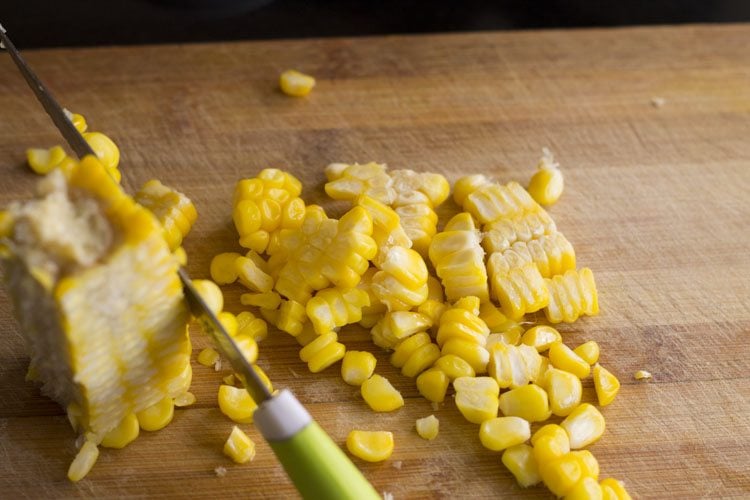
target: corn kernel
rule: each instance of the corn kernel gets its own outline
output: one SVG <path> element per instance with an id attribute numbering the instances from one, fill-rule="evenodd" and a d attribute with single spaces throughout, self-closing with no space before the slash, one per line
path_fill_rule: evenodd
<path id="1" fill-rule="evenodd" d="M 212 367 L 219 361 L 220 357 L 219 353 L 211 347 L 209 347 L 202 350 L 199 354 L 197 360 L 201 365 L 208 367 Z"/>
<path id="2" fill-rule="evenodd" d="M 119 149 L 116 145 L 110 138 L 103 134 L 98 132 L 87 132 L 82 134 L 84 138 L 96 155 L 102 165 L 109 171 L 116 169 L 119 163 L 120 155 Z"/>
<path id="3" fill-rule="evenodd" d="M 554 159 L 549 151 L 545 149 L 544 155 L 540 161 L 538 169 L 531 178 L 527 189 L 529 193 L 536 202 L 542 205 L 548 206 L 555 204 L 563 192 L 564 186 L 564 180 L 563 175 Z"/>
<path id="4" fill-rule="evenodd" d="M 245 293 L 240 296 L 240 302 L 244 305 L 252 306 L 269 309 L 277 309 L 281 303 L 281 296 L 277 293 L 273 291 L 267 291 L 269 292 L 255 293 Z"/>
<path id="5" fill-rule="evenodd" d="M 99 455 L 99 451 L 96 444 L 92 441 L 86 440 L 69 467 L 67 475 L 68 479 L 73 482 L 76 482 L 86 476 L 97 460 Z"/>
<path id="6" fill-rule="evenodd" d="M 459 338 L 454 338 L 446 341 L 443 345 L 441 351 L 442 355 L 454 354 L 468 362 L 477 375 L 482 374 L 487 372 L 487 365 L 490 359 L 490 354 L 483 346 L 467 340 Z"/>
<path id="7" fill-rule="evenodd" d="M 174 398 L 174 407 L 186 407 L 191 405 L 196 402 L 196 398 L 194 394 L 186 391 Z"/>
<path id="8" fill-rule="evenodd" d="M 218 402 L 221 412 L 233 421 L 237 423 L 251 423 L 253 419 L 253 414 L 258 406 L 249 394 L 246 389 L 233 387 L 228 385 L 221 385 L 218 392 Z"/>
<path id="9" fill-rule="evenodd" d="M 233 426 L 232 432 L 230 434 L 224 445 L 223 452 L 236 463 L 241 464 L 252 461 L 255 456 L 255 443 L 241 430 L 237 426 Z"/>
<path id="10" fill-rule="evenodd" d="M 619 391 L 620 387 L 620 381 L 610 372 L 597 363 L 593 368 L 593 377 L 595 389 L 600 407 L 601 406 L 607 406 L 612 402 Z"/>
<path id="11" fill-rule="evenodd" d="M 543 421 L 549 418 L 551 413 L 549 407 L 549 403 L 547 394 L 541 387 L 534 385 L 527 385 L 510 390 L 499 397 L 499 407 L 503 414 L 507 416 L 517 416 L 525 419 L 531 422 L 538 422 Z"/>
<path id="12" fill-rule="evenodd" d="M 347 448 L 351 454 L 359 458 L 368 462 L 380 462 L 389 458 L 392 454 L 394 447 L 394 441 L 392 432 L 382 431 L 370 431 L 354 430 L 349 433 L 346 442 Z"/>
<path id="13" fill-rule="evenodd" d="M 234 262 L 235 270 L 241 283 L 246 287 L 252 291 L 261 292 L 269 292 L 273 287 L 274 282 L 272 277 L 265 272 L 250 258 L 239 256 Z"/>
<path id="14" fill-rule="evenodd" d="M 172 399 L 168 397 L 163 399 L 159 402 L 137 413 L 136 414 L 140 428 L 147 431 L 157 431 L 167 426 L 172 420 L 174 413 L 174 404 Z"/>
<path id="15" fill-rule="evenodd" d="M 307 318 L 305 306 L 293 300 L 289 300 L 287 301 L 282 301 L 279 309 L 279 313 L 276 322 L 277 328 L 288 333 L 293 336 L 297 336 L 301 333 Z"/>
<path id="16" fill-rule="evenodd" d="M 533 347 L 539 352 L 543 352 L 549 349 L 551 345 L 557 342 L 562 342 L 562 338 L 559 332 L 554 328 L 544 325 L 540 325 L 531 328 L 524 333 L 521 340 L 522 343 Z"/>
<path id="17" fill-rule="evenodd" d="M 345 346 L 338 342 L 333 342 L 320 349 L 308 362 L 308 368 L 313 373 L 317 373 L 329 367 L 340 360 L 345 356 L 346 350 Z"/>
<path id="18" fill-rule="evenodd" d="M 647 379 L 651 379 L 653 375 L 649 372 L 645 370 L 639 370 L 635 372 L 634 377 L 637 380 Z"/>
<path id="19" fill-rule="evenodd" d="M 440 357 L 434 364 L 434 368 L 438 369 L 445 373 L 451 381 L 461 377 L 474 377 L 475 373 L 470 364 L 460 357 L 453 354 L 448 354 Z"/>
<path id="20" fill-rule="evenodd" d="M 343 359 L 341 367 L 341 374 L 343 379 L 348 385 L 361 386 L 363 382 L 371 377 L 376 366 L 377 361 L 375 357 L 372 353 L 364 351 L 347 351 Z"/>
<path id="21" fill-rule="evenodd" d="M 267 323 L 261 319 L 256 317 L 250 311 L 243 311 L 236 316 L 237 323 L 238 327 L 237 332 L 237 337 L 248 337 L 253 338 L 257 343 L 267 337 Z"/>
<path id="22" fill-rule="evenodd" d="M 391 383 L 386 378 L 379 375 L 375 374 L 363 383 L 361 387 L 361 393 L 366 403 L 376 412 L 388 412 L 396 410 L 404 405 L 404 401 L 399 391 L 393 387 Z"/>
<path id="23" fill-rule="evenodd" d="M 138 437 L 140 429 L 138 419 L 134 413 L 130 413 L 121 421 L 119 425 L 105 434 L 100 444 L 104 447 L 119 449 L 123 448 Z"/>
<path id="24" fill-rule="evenodd" d="M 600 469 L 598 461 L 589 450 L 578 450 L 570 452 L 570 454 L 580 459 L 582 467 L 583 475 L 598 480 Z"/>
<path id="25" fill-rule="evenodd" d="M 603 492 L 601 487 L 593 477 L 583 477 L 569 492 L 565 495 L 564 500 L 603 500 Z"/>
<path id="26" fill-rule="evenodd" d="M 299 97 L 303 97 L 309 94 L 315 85 L 315 79 L 311 76 L 299 72 L 295 70 L 285 70 L 280 77 L 280 87 L 283 93 L 290 96 Z"/>
<path id="27" fill-rule="evenodd" d="M 439 403 L 443 402 L 445 397 L 450 380 L 448 376 L 441 370 L 437 369 L 430 369 L 420 374 L 416 379 L 416 383 L 419 393 L 428 400 L 434 402 Z"/>
<path id="28" fill-rule="evenodd" d="M 241 200 L 234 205 L 233 212 L 233 221 L 238 234 L 242 237 L 254 233 L 260 229 L 262 221 L 259 206 L 252 200 Z"/>
<path id="29" fill-rule="evenodd" d="M 505 466 L 514 476 L 520 486 L 525 488 L 539 483 L 541 479 L 536 461 L 531 447 L 525 444 L 520 444 L 506 449 L 502 456 L 502 461 Z"/>
<path id="30" fill-rule="evenodd" d="M 498 399 L 499 388 L 496 381 L 489 377 L 462 377 L 454 380 L 453 384 L 456 391 L 455 404 L 464 417 L 470 422 L 478 424 L 497 416 L 499 402 Z"/>
<path id="31" fill-rule="evenodd" d="M 605 431 L 605 420 L 601 413 L 591 404 L 585 403 L 579 406 L 568 415 L 560 425 L 565 429 L 569 436 L 571 449 L 579 449 L 585 447 L 599 439 Z"/>
<path id="32" fill-rule="evenodd" d="M 607 490 L 607 492 L 611 492 L 610 495 L 614 495 L 613 499 L 620 500 L 631 500 L 631 496 L 629 494 L 626 490 L 622 482 L 612 478 L 608 478 L 603 480 L 600 484 L 603 490 Z"/>
<path id="33" fill-rule="evenodd" d="M 580 461 L 577 457 L 567 454 L 546 464 L 540 464 L 540 472 L 545 485 L 549 488 L 551 492 L 559 497 L 565 496 L 583 477 L 583 473 Z"/>
<path id="34" fill-rule="evenodd" d="M 31 169 L 36 173 L 41 175 L 45 175 L 60 164 L 66 157 L 65 150 L 60 146 L 54 146 L 48 150 L 46 149 L 38 149 L 36 148 L 28 149 L 26 153 L 27 157 L 27 161 Z"/>
<path id="35" fill-rule="evenodd" d="M 399 343 L 391 356 L 390 361 L 393 366 L 400 368 L 406 363 L 409 358 L 416 350 L 424 345 L 432 343 L 428 334 L 424 332 L 420 332 Z"/>
<path id="36" fill-rule="evenodd" d="M 409 357 L 407 361 L 402 368 L 402 375 L 409 377 L 415 377 L 428 368 L 440 357 L 440 350 L 438 346 L 432 343 L 428 343 L 417 348 Z"/>
<path id="37" fill-rule="evenodd" d="M 598 361 L 600 353 L 599 345 L 594 341 L 589 341 L 580 345 L 573 350 L 576 354 L 592 366 Z"/>
<path id="38" fill-rule="evenodd" d="M 300 350 L 299 355 L 300 359 L 304 362 L 309 362 L 320 350 L 333 343 L 337 342 L 337 332 L 332 331 L 319 336 Z"/>
<path id="39" fill-rule="evenodd" d="M 567 432 L 560 426 L 556 424 L 547 424 L 538 429 L 531 438 L 531 442 L 534 447 L 537 447 L 540 439 L 545 438 L 550 438 L 554 443 L 554 450 L 559 450 L 559 452 L 555 452 L 553 456 L 561 456 L 566 453 L 570 452 L 570 444 Z"/>
<path id="40" fill-rule="evenodd" d="M 525 442 L 529 439 L 531 435 L 529 422 L 521 418 L 512 416 L 510 417 L 496 417 L 482 422 L 479 433 L 480 441 L 484 447 L 493 451 L 500 451 Z"/>
<path id="41" fill-rule="evenodd" d="M 582 395 L 582 385 L 580 379 L 573 374 L 565 371 L 553 368 L 546 372 L 544 383 L 544 387 L 547 392 L 549 399 L 550 408 L 553 414 L 560 416 L 567 416 L 580 404 Z"/>
<path id="42" fill-rule="evenodd" d="M 242 255 L 235 252 L 227 252 L 216 255 L 212 260 L 210 266 L 210 274 L 213 281 L 218 284 L 229 284 L 235 282 L 237 279 L 237 273 L 233 262 Z"/>
<path id="43" fill-rule="evenodd" d="M 436 438 L 439 432 L 439 420 L 434 415 L 430 415 L 430 416 L 422 418 L 416 420 L 416 424 L 415 424 L 417 433 L 420 437 L 426 440 L 432 440 Z"/>
<path id="44" fill-rule="evenodd" d="M 591 368 L 588 363 L 566 345 L 562 343 L 554 343 L 549 349 L 548 357 L 551 363 L 554 367 L 571 373 L 580 378 L 585 378 L 590 374 Z"/>
<path id="45" fill-rule="evenodd" d="M 534 453 L 535 459 L 540 466 L 540 468 L 547 464 L 552 462 L 569 452 L 569 447 L 566 447 L 568 441 L 562 442 L 551 436 L 542 436 L 536 440 L 533 451 Z"/>
<path id="46" fill-rule="evenodd" d="M 209 308 L 214 314 L 218 314 L 223 308 L 224 301 L 223 299 L 223 295 L 219 287 L 213 282 L 209 280 L 196 279 L 191 282 L 200 296 Z"/>
<path id="47" fill-rule="evenodd" d="M 237 319 L 235 315 L 227 311 L 221 311 L 217 316 L 217 318 L 226 331 L 230 336 L 235 337 L 238 331 L 238 327 L 239 327 Z"/>

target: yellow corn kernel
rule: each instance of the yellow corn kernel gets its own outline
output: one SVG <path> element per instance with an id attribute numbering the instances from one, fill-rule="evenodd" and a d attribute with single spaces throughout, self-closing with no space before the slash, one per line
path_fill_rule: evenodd
<path id="1" fill-rule="evenodd" d="M 277 293 L 273 291 L 268 292 L 256 293 L 245 293 L 240 296 L 240 302 L 244 305 L 254 306 L 256 307 L 268 309 L 278 309 L 282 301 L 281 296 Z"/>
<path id="2" fill-rule="evenodd" d="M 578 450 L 570 452 L 570 454 L 580 459 L 581 462 L 583 475 L 598 480 L 600 469 L 598 461 L 589 450 Z"/>
<path id="3" fill-rule="evenodd" d="M 308 368 L 313 373 L 317 373 L 327 368 L 337 362 L 343 359 L 347 350 L 344 345 L 338 342 L 333 342 L 320 349 L 308 362 Z"/>
<path id="4" fill-rule="evenodd" d="M 394 447 L 393 433 L 386 431 L 371 431 L 353 430 L 348 434 L 346 442 L 347 448 L 351 454 L 359 458 L 368 462 L 380 462 L 389 458 L 392 454 Z"/>
<path id="5" fill-rule="evenodd" d="M 253 370 L 258 376 L 261 380 L 263 384 L 269 391 L 273 393 L 274 389 L 271 380 L 261 367 L 257 364 L 253 364 Z M 241 376 L 239 380 L 242 380 Z"/>
<path id="6" fill-rule="evenodd" d="M 240 237 L 253 234 L 260 229 L 262 221 L 259 206 L 252 200 L 241 200 L 234 205 L 233 212 L 233 219 L 235 227 Z"/>
<path id="7" fill-rule="evenodd" d="M 421 373 L 416 379 L 416 383 L 419 393 L 425 398 L 430 401 L 437 403 L 443 402 L 445 397 L 450 380 L 448 376 L 442 371 L 438 369 L 430 369 Z"/>
<path id="8" fill-rule="evenodd" d="M 584 477 L 580 459 L 568 453 L 545 464 L 540 464 L 540 472 L 545 485 L 549 488 L 551 492 L 559 497 L 565 496 Z"/>
<path id="9" fill-rule="evenodd" d="M 85 477 L 97 461 L 99 455 L 99 451 L 96 444 L 92 441 L 86 440 L 69 467 L 67 475 L 68 479 L 73 482 L 76 482 Z"/>
<path id="10" fill-rule="evenodd" d="M 426 440 L 432 440 L 436 438 L 439 432 L 439 420 L 434 415 L 430 415 L 430 416 L 422 418 L 416 420 L 416 424 L 415 425 L 417 433 L 420 437 Z"/>
<path id="11" fill-rule="evenodd" d="M 304 323 L 307 321 L 305 306 L 293 300 L 289 300 L 287 301 L 282 301 L 276 322 L 276 326 L 281 330 L 286 332 L 293 336 L 299 335 L 302 331 Z"/>
<path id="12" fill-rule="evenodd" d="M 600 484 L 603 490 L 607 490 L 607 491 L 613 499 L 620 500 L 631 500 L 631 496 L 626 490 L 622 482 L 612 478 L 608 478 L 603 480 Z M 604 498 L 607 499 L 606 495 Z"/>
<path id="13" fill-rule="evenodd" d="M 555 368 L 569 372 L 582 379 L 589 376 L 591 369 L 590 365 L 576 353 L 563 343 L 554 343 L 549 349 L 548 357 L 551 363 Z"/>
<path id="14" fill-rule="evenodd" d="M 236 378 L 234 374 L 230 374 L 222 378 L 223 382 L 227 385 L 234 386 L 237 382 Z"/>
<path id="15" fill-rule="evenodd" d="M 536 448 L 542 438 L 550 438 L 554 444 L 554 450 L 559 450 L 553 454 L 555 456 L 561 456 L 569 452 L 570 452 L 570 444 L 568 434 L 560 425 L 554 424 L 547 424 L 538 429 L 531 438 L 532 445 Z"/>
<path id="16" fill-rule="evenodd" d="M 194 394 L 187 391 L 174 398 L 174 407 L 186 407 L 191 405 L 196 402 L 196 398 Z"/>
<path id="17" fill-rule="evenodd" d="M 552 462 L 568 453 L 569 453 L 569 445 L 567 440 L 563 442 L 551 436 L 543 436 L 535 440 L 533 452 L 536 460 L 540 467 Z"/>
<path id="18" fill-rule="evenodd" d="M 136 414 L 140 428 L 146 431 L 157 431 L 167 426 L 172 420 L 174 413 L 174 403 L 171 397 L 166 397 L 157 403 L 137 413 Z"/>
<path id="19" fill-rule="evenodd" d="M 87 132 L 82 134 L 84 138 L 95 153 L 101 163 L 107 170 L 116 169 L 119 163 L 120 155 L 119 149 L 116 145 L 110 138 L 103 134 L 98 132 Z"/>
<path id="20" fill-rule="evenodd" d="M 341 374 L 342 378 L 348 385 L 361 386 L 363 382 L 371 377 L 376 366 L 377 361 L 375 357 L 372 353 L 364 351 L 347 351 L 343 359 L 341 367 Z"/>
<path id="21" fill-rule="evenodd" d="M 575 409 L 561 422 L 560 426 L 564 428 L 568 434 L 570 441 L 570 446 L 572 450 L 583 448 L 596 441 L 602 436 L 605 430 L 605 420 L 601 413 L 592 404 L 584 403 L 579 406 Z"/>
<path id="22" fill-rule="evenodd" d="M 366 195 L 382 203 L 389 205 L 394 201 L 396 194 L 392 186 L 392 180 L 386 172 L 387 166 L 372 162 L 364 165 L 356 164 L 349 165 L 343 164 L 332 164 L 327 167 L 327 177 L 329 182 L 325 186 L 325 191 L 331 198 L 339 200 L 353 200 L 361 195 Z"/>
<path id="23" fill-rule="evenodd" d="M 265 252 L 270 242 L 271 236 L 269 232 L 261 229 L 249 234 L 240 237 L 239 242 L 238 240 L 239 245 L 243 247 L 259 253 Z"/>
<path id="24" fill-rule="evenodd" d="M 223 308 L 224 301 L 222 292 L 218 286 L 213 282 L 209 280 L 196 279 L 191 282 L 200 296 L 209 308 L 214 314 L 218 314 Z"/>
<path id="25" fill-rule="evenodd" d="M 306 305 L 306 312 L 316 331 L 320 334 L 330 331 L 335 328 L 360 321 L 363 307 L 369 305 L 369 296 L 365 291 L 355 288 L 344 289 L 335 287 L 319 291 L 313 298 L 309 299 Z"/>
<path id="26" fill-rule="evenodd" d="M 223 453 L 230 458 L 237 464 L 243 464 L 253 460 L 255 456 L 255 443 L 241 430 L 237 426 L 233 426 L 232 431 L 226 441 L 223 448 Z"/>
<path id="27" fill-rule="evenodd" d="M 6 210 L 0 210 L 0 238 L 8 238 L 12 236 L 14 224 L 15 224 L 14 219 L 10 212 Z"/>
<path id="28" fill-rule="evenodd" d="M 455 403 L 458 409 L 467 420 L 473 423 L 480 424 L 485 421 L 497 417 L 499 387 L 494 379 L 487 377 L 460 377 L 453 381 L 454 388 L 456 392 Z"/>
<path id="29" fill-rule="evenodd" d="M 305 202 L 300 198 L 294 198 L 282 207 L 280 227 L 284 229 L 296 229 L 302 226 L 305 213 Z"/>
<path id="30" fill-rule="evenodd" d="M 415 377 L 428 368 L 440 357 L 440 350 L 438 346 L 432 343 L 428 343 L 417 348 L 410 356 L 402 368 L 402 375 L 409 377 Z"/>
<path id="31" fill-rule="evenodd" d="M 273 287 L 273 278 L 265 272 L 250 258 L 239 256 L 234 262 L 235 270 L 238 276 L 239 281 L 246 287 L 252 291 L 261 292 L 269 292 Z"/>
<path id="32" fill-rule="evenodd" d="M 548 419 L 551 415 L 547 393 L 541 387 L 534 385 L 527 385 L 510 390 L 499 397 L 499 407 L 502 413 L 507 416 L 517 416 L 525 419 L 531 422 L 540 422 Z"/>
<path id="33" fill-rule="evenodd" d="M 486 340 L 489 333 L 489 329 L 485 323 L 472 311 L 467 310 L 462 307 L 455 306 L 444 312 L 441 317 L 440 324 L 436 338 L 437 343 L 442 346 L 448 339 L 464 339 L 475 343 L 482 346 L 486 346 Z"/>
<path id="34" fill-rule="evenodd" d="M 236 316 L 237 324 L 237 337 L 249 337 L 258 342 L 266 338 L 268 332 L 266 322 L 261 319 L 256 317 L 250 311 L 243 311 Z"/>
<path id="35" fill-rule="evenodd" d="M 539 204 L 547 206 L 552 205 L 557 202 L 563 191 L 564 187 L 564 179 L 558 165 L 554 160 L 551 153 L 545 147 L 543 156 L 538 165 L 538 168 L 531 178 L 527 189 L 532 198 Z"/>
<path id="36" fill-rule="evenodd" d="M 589 341 L 580 345 L 573 350 L 578 356 L 591 365 L 594 365 L 598 361 L 600 353 L 599 345 L 594 341 Z"/>
<path id="37" fill-rule="evenodd" d="M 529 422 L 521 418 L 512 416 L 510 417 L 496 417 L 482 422 L 479 433 L 480 441 L 484 447 L 493 451 L 500 451 L 525 442 L 530 438 L 531 434 Z"/>
<path id="38" fill-rule="evenodd" d="M 440 357 L 434 364 L 434 368 L 435 368 L 445 373 L 450 381 L 454 380 L 461 377 L 474 377 L 475 373 L 470 364 L 460 357 L 453 354 L 448 354 Z"/>
<path id="39" fill-rule="evenodd" d="M 454 185 L 453 192 L 453 198 L 457 205 L 462 206 L 468 196 L 479 188 L 490 183 L 490 181 L 484 175 L 478 174 L 465 176 L 458 179 Z"/>
<path id="40" fill-rule="evenodd" d="M 580 404 L 582 395 L 582 385 L 580 379 L 573 374 L 565 371 L 553 368 L 548 370 L 545 376 L 544 387 L 547 392 L 552 413 L 559 416 L 567 416 Z"/>
<path id="41" fill-rule="evenodd" d="M 542 210 L 525 189 L 516 182 L 511 182 L 505 185 L 501 185 L 493 183 L 485 183 L 485 185 L 478 185 L 476 189 L 467 196 L 462 205 L 463 209 L 484 225 L 502 219 L 514 218 L 528 212 L 538 212 Z"/>
<path id="42" fill-rule="evenodd" d="M 490 359 L 489 352 L 483 346 L 467 340 L 458 338 L 454 338 L 446 341 L 441 348 L 441 355 L 453 354 L 463 359 L 469 363 L 477 375 L 482 374 L 487 372 L 487 365 Z"/>
<path id="43" fill-rule="evenodd" d="M 184 238 L 190 231 L 198 216 L 196 208 L 190 199 L 182 193 L 163 184 L 157 180 L 150 180 L 144 184 L 134 196 L 135 201 L 153 213 L 161 224 L 164 236 L 172 251 L 181 245 Z"/>
<path id="44" fill-rule="evenodd" d="M 136 439 L 139 434 L 139 424 L 138 419 L 134 413 L 129 413 L 122 421 L 119 425 L 105 434 L 100 444 L 104 447 L 119 449 L 123 448 Z"/>
<path id="45" fill-rule="evenodd" d="M 342 177 L 350 165 L 343 163 L 331 163 L 325 167 L 324 172 L 326 176 L 327 181 L 329 182 L 333 181 Z"/>
<path id="46" fill-rule="evenodd" d="M 541 361 L 541 357 L 534 348 L 524 345 L 519 346 L 509 345 L 502 342 L 497 342 L 490 348 L 490 360 L 488 364 L 488 372 L 498 383 L 501 388 L 514 388 L 526 385 L 538 374 Z"/>
<path id="47" fill-rule="evenodd" d="M 391 364 L 397 368 L 401 368 L 415 351 L 422 346 L 431 343 L 431 340 L 428 334 L 424 332 L 420 332 L 399 343 L 396 347 L 390 359 Z"/>
<path id="48" fill-rule="evenodd" d="M 531 447 L 525 444 L 520 444 L 506 449 L 502 456 L 502 461 L 505 466 L 514 476 L 520 486 L 526 488 L 538 484 L 541 480 L 539 473 L 537 464 Z"/>
<path id="49" fill-rule="evenodd" d="M 28 165 L 36 174 L 45 175 L 58 166 L 59 166 L 66 157 L 65 151 L 60 145 L 47 149 L 40 149 L 36 148 L 28 149 L 26 153 Z"/>
<path id="50" fill-rule="evenodd" d="M 315 85 L 315 79 L 311 76 L 299 72 L 295 70 L 285 70 L 280 77 L 280 87 L 283 93 L 290 96 L 299 97 L 303 97 L 309 94 Z"/>
<path id="51" fill-rule="evenodd" d="M 637 380 L 647 379 L 651 379 L 653 375 L 649 372 L 645 370 L 639 370 L 635 372 L 634 377 Z"/>
<path id="52" fill-rule="evenodd" d="M 583 477 L 573 488 L 569 490 L 567 494 L 564 496 L 564 500 L 603 500 L 603 491 L 601 487 L 593 477 Z"/>
<path id="53" fill-rule="evenodd" d="M 175 259 L 179 265 L 183 267 L 187 265 L 187 254 L 183 247 L 181 246 L 173 250 L 172 254 Z"/>
<path id="54" fill-rule="evenodd" d="M 234 252 L 228 252 L 216 255 L 212 260 L 210 266 L 210 274 L 213 281 L 218 284 L 229 284 L 235 282 L 237 279 L 237 272 L 234 263 L 237 258 L 241 257 L 241 254 Z"/>
<path id="55" fill-rule="evenodd" d="M 392 349 L 402 341 L 420 332 L 423 332 L 432 325 L 430 319 L 426 316 L 417 312 L 405 311 L 386 312 L 372 332 L 377 345 L 386 349 Z"/>
<path id="56" fill-rule="evenodd" d="M 300 358 L 303 362 L 308 362 L 322 349 L 330 344 L 337 342 L 337 334 L 334 330 L 318 336 L 316 338 L 301 349 L 299 354 Z"/>
<path id="57" fill-rule="evenodd" d="M 549 301 L 544 311 L 548 321 L 552 323 L 567 322 L 572 322 L 582 315 L 596 316 L 599 311 L 596 286 L 593 275 L 590 269 L 584 268 L 578 271 L 570 270 L 563 275 L 558 275 L 550 279 L 545 279 L 549 297 Z"/>
<path id="58" fill-rule="evenodd" d="M 308 322 L 303 325 L 303 330 L 299 335 L 295 337 L 299 345 L 304 347 L 319 337 L 315 331 L 311 323 Z"/>
<path id="59" fill-rule="evenodd" d="M 555 328 L 544 325 L 538 325 L 527 330 L 523 335 L 521 341 L 522 343 L 533 347 L 539 352 L 543 352 L 549 349 L 551 345 L 557 342 L 562 342 L 562 338 L 559 332 Z"/>
<path id="60" fill-rule="evenodd" d="M 200 352 L 197 358 L 198 363 L 204 366 L 208 367 L 212 367 L 219 361 L 220 357 L 219 353 L 211 347 L 207 347 Z"/>
<path id="61" fill-rule="evenodd" d="M 388 412 L 396 410 L 404 405 L 404 401 L 399 391 L 393 387 L 391 383 L 386 378 L 376 374 L 361 384 L 361 393 L 366 403 L 376 412 Z"/>
<path id="62" fill-rule="evenodd" d="M 218 402 L 221 412 L 233 421 L 237 423 L 251 423 L 253 420 L 253 414 L 258 406 L 249 394 L 246 389 L 233 387 L 228 385 L 221 385 L 218 392 Z"/>
<path id="63" fill-rule="evenodd" d="M 237 347 L 248 362 L 253 363 L 257 360 L 258 354 L 258 347 L 257 343 L 253 337 L 247 336 L 235 336 L 234 340 Z"/>
<path id="64" fill-rule="evenodd" d="M 595 389 L 600 407 L 601 406 L 607 406 L 612 402 L 619 391 L 620 387 L 620 381 L 610 372 L 597 363 L 593 368 L 593 377 Z"/>
<path id="65" fill-rule="evenodd" d="M 500 252 L 495 252 L 488 258 L 487 269 L 493 294 L 497 299 L 505 315 L 511 319 L 518 320 L 527 313 L 538 311 L 548 305 L 549 299 L 549 289 L 537 266 L 534 262 L 522 262 L 517 265 L 510 266 Z"/>

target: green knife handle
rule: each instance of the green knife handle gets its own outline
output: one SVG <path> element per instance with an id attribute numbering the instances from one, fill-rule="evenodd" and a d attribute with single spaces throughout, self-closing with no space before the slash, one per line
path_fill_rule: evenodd
<path id="1" fill-rule="evenodd" d="M 283 390 L 260 406 L 254 414 L 254 423 L 261 431 L 297 489 L 304 499 L 342 499 L 361 500 L 380 499 L 379 495 L 358 469 L 341 449 L 311 417 L 289 391 Z"/>

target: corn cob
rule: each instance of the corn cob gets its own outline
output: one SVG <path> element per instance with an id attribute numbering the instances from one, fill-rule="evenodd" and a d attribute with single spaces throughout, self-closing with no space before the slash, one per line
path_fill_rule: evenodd
<path id="1" fill-rule="evenodd" d="M 29 348 L 35 379 L 42 384 L 42 391 L 67 409 L 71 422 L 80 433 L 86 435 L 86 451 L 71 466 L 69 477 L 74 481 L 84 476 L 96 458 L 95 446 L 135 412 L 143 428 L 149 427 L 146 417 L 153 414 L 155 405 L 174 407 L 171 398 L 183 395 L 189 387 L 191 378 L 190 356 L 191 348 L 186 329 L 188 316 L 177 271 L 178 263 L 171 253 L 160 224 L 154 215 L 127 196 L 96 159 L 89 157 L 65 170 L 54 170 L 39 183 L 36 199 L 23 204 L 14 204 L 9 209 L 12 225 L 2 262 L 18 319 Z"/>

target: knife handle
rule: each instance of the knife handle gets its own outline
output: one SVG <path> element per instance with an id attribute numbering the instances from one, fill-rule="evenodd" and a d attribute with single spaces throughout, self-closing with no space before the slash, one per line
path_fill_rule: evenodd
<path id="1" fill-rule="evenodd" d="M 379 495 L 358 469 L 341 449 L 314 420 L 289 390 L 282 390 L 277 395 L 261 404 L 254 414 L 254 421 L 303 498 L 308 499 L 344 499 L 361 500 L 380 499 Z"/>

